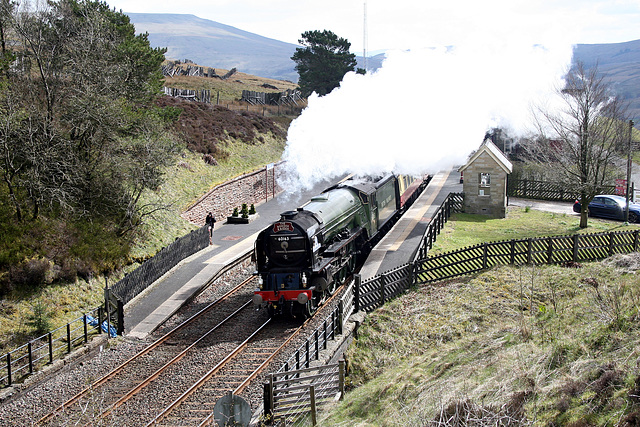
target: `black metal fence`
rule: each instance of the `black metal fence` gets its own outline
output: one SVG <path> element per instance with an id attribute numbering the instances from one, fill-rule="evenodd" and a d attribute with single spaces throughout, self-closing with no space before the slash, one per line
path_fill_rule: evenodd
<path id="1" fill-rule="evenodd" d="M 65 356 L 77 348 L 87 343 L 90 337 L 105 332 L 116 333 L 115 329 L 106 322 L 103 307 L 99 307 L 75 319 L 63 326 L 34 339 L 2 356 L 0 368 L 0 385 L 9 386 L 33 373 L 43 366 L 52 363 L 57 359 Z"/>
<path id="2" fill-rule="evenodd" d="M 464 193 L 450 193 L 438 209 L 437 209 L 423 234 L 417 250 L 411 261 L 412 263 L 417 259 L 426 257 L 428 252 L 432 247 L 442 229 L 453 212 L 462 212 L 464 207 Z"/>
<path id="3" fill-rule="evenodd" d="M 0 357 L 0 385 L 9 386 L 35 372 L 43 366 L 63 357 L 88 342 L 89 337 L 107 331 L 111 337 L 124 332 L 124 305 L 184 259 L 208 246 L 209 238 L 207 227 L 202 227 L 182 237 L 170 244 L 110 288 L 105 290 L 105 303 L 62 326 L 30 341 Z"/>
<path id="4" fill-rule="evenodd" d="M 118 297 L 123 304 L 127 303 L 166 273 L 184 259 L 203 249 L 209 245 L 209 236 L 207 227 L 203 226 L 176 240 L 174 242 L 160 250 L 155 256 L 147 260 L 139 267 L 114 285 L 111 289 Z"/>
<path id="5" fill-rule="evenodd" d="M 415 283 L 423 284 L 478 272 L 499 265 L 521 265 L 560 264 L 571 262 L 596 261 L 616 254 L 634 252 L 638 250 L 638 242 L 640 230 L 589 234 L 581 234 L 540 238 L 516 239 L 505 241 L 484 243 L 417 261 L 414 274 Z"/>

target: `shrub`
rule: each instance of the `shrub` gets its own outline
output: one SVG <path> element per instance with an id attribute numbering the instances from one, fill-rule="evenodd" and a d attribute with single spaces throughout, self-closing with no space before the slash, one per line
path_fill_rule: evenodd
<path id="1" fill-rule="evenodd" d="M 251 204 L 249 210 L 249 214 L 251 215 L 256 214 L 256 210 L 254 204 Z"/>
<path id="2" fill-rule="evenodd" d="M 238 207 L 235 207 L 232 214 L 233 217 L 238 217 L 239 215 L 239 211 Z"/>
<path id="3" fill-rule="evenodd" d="M 50 263 L 48 260 L 37 258 L 33 258 L 11 267 L 9 273 L 9 280 L 14 284 L 16 288 L 26 287 L 27 288 L 34 288 L 44 283 L 46 278 L 47 273 L 50 268 Z"/>
<path id="4" fill-rule="evenodd" d="M 52 329 L 51 312 L 47 305 L 40 298 L 32 306 L 32 313 L 28 316 L 26 324 L 33 329 L 34 333 L 38 335 L 41 335 L 46 333 Z"/>

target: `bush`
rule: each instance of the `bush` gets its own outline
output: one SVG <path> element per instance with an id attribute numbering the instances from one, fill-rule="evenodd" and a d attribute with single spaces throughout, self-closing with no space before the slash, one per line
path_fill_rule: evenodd
<path id="1" fill-rule="evenodd" d="M 38 335 L 42 335 L 48 332 L 52 329 L 51 312 L 47 305 L 39 298 L 32 306 L 32 313 L 28 316 L 26 324 L 33 329 L 34 333 Z"/>
<path id="2" fill-rule="evenodd" d="M 251 215 L 256 214 L 256 210 L 254 204 L 251 204 L 249 210 L 249 214 Z"/>
<path id="3" fill-rule="evenodd" d="M 16 288 L 30 288 L 32 289 L 44 283 L 48 272 L 50 268 L 50 262 L 47 260 L 38 258 L 34 258 L 11 267 L 9 271 L 9 281 L 13 283 Z"/>
<path id="4" fill-rule="evenodd" d="M 233 217 L 238 217 L 239 215 L 239 211 L 238 207 L 235 207 L 232 214 Z"/>

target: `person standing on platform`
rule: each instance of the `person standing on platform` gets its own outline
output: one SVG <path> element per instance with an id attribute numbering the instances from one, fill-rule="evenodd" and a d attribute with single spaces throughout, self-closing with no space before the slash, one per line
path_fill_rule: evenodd
<path id="1" fill-rule="evenodd" d="M 210 246 L 212 243 L 212 238 L 214 226 L 216 220 L 212 213 L 213 212 L 209 212 L 206 218 L 205 222 L 208 227 L 209 234 L 210 240 Z"/>

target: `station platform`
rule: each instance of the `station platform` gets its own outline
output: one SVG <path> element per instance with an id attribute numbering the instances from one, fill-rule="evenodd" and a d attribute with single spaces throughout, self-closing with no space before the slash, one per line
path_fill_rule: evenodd
<path id="1" fill-rule="evenodd" d="M 217 274 L 227 265 L 252 250 L 258 233 L 279 218 L 281 213 L 301 206 L 335 182 L 324 182 L 293 197 L 285 193 L 281 193 L 274 198 L 256 205 L 257 217 L 248 224 L 227 224 L 220 218 L 216 224 L 213 237 L 213 244 L 181 262 L 142 293 L 125 306 L 125 337 L 143 339 L 169 318 L 190 298 L 206 285 L 213 276 Z M 371 277 L 405 263 L 411 259 L 430 220 L 432 215 L 450 192 L 462 192 L 462 186 L 459 182 L 459 174 L 453 169 L 435 175 L 430 183 L 413 205 L 387 235 L 373 250 L 361 271 L 363 279 Z"/>
<path id="2" fill-rule="evenodd" d="M 460 193 L 463 186 L 460 182 L 460 175 L 456 168 L 436 173 L 427 187 L 390 231 L 372 250 L 360 272 L 363 281 L 411 261 L 417 251 L 422 237 L 433 215 L 451 192 Z"/>

